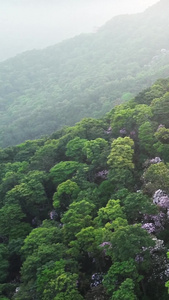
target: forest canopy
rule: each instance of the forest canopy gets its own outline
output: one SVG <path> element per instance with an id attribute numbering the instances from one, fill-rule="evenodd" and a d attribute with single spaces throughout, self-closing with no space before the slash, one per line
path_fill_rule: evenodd
<path id="1" fill-rule="evenodd" d="M 169 283 L 169 264 L 168 260 L 169 238 L 168 234 L 169 226 L 169 117 L 168 113 L 169 101 L 169 79 L 160 79 L 151 87 L 143 91 L 130 101 L 115 107 L 101 119 L 85 118 L 72 127 L 67 127 L 45 138 L 26 141 L 16 146 L 0 149 L 0 195 L 0 299 L 27 300 L 37 299 L 48 300 L 88 300 L 92 299 L 123 300 L 167 300 Z"/>

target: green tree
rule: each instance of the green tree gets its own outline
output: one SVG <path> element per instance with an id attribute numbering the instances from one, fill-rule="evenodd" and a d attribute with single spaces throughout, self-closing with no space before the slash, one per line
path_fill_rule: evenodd
<path id="1" fill-rule="evenodd" d="M 27 140 L 27 141 L 16 146 L 17 154 L 16 152 L 15 158 L 14 156 L 15 161 L 21 161 L 19 162 L 25 161 L 29 161 L 31 158 L 39 148 L 39 147 L 43 145 L 44 141 L 43 139 L 38 139 L 40 140 Z"/>
<path id="2" fill-rule="evenodd" d="M 112 142 L 111 151 L 107 162 L 110 168 L 109 177 L 109 179 L 117 186 L 115 187 L 119 189 L 123 187 L 128 187 L 132 185 L 133 183 L 133 179 L 132 170 L 134 169 L 134 165 L 132 160 L 133 158 L 134 150 L 132 149 L 134 145 L 134 144 L 133 140 L 128 137 L 124 137 L 126 138 L 118 138 Z"/>
<path id="3" fill-rule="evenodd" d="M 145 182 L 145 188 L 144 186 L 145 191 L 151 194 L 153 194 L 156 190 L 161 189 L 169 193 L 169 170 L 167 166 L 162 161 L 161 163 L 155 164 L 150 165 L 143 175 L 143 178 Z"/>
<path id="4" fill-rule="evenodd" d="M 108 222 L 111 223 L 116 219 L 119 218 L 125 219 L 126 217 L 124 211 L 123 213 L 123 209 L 120 205 L 120 201 L 118 200 L 109 200 L 105 208 L 100 208 L 98 212 L 98 216 L 95 219 L 95 223 L 98 224 L 99 227 L 102 226 L 104 227 Z"/>
<path id="5" fill-rule="evenodd" d="M 138 299 L 134 291 L 134 284 L 133 280 L 132 280 L 128 278 L 121 284 L 120 289 L 115 292 L 114 293 L 111 299 L 112 300 L 136 300 Z"/>
<path id="6" fill-rule="evenodd" d="M 83 138 L 87 139 L 88 140 L 92 140 L 98 138 L 104 138 L 105 136 L 104 130 L 106 125 L 105 126 L 105 122 L 102 120 L 90 118 L 85 118 L 80 121 L 81 122 L 76 123 L 77 129 L 78 127 L 78 132 L 80 131 L 81 135 L 83 132 Z"/>
<path id="7" fill-rule="evenodd" d="M 44 174 L 38 171 L 37 171 L 29 173 L 24 179 L 23 182 L 18 185 L 17 184 L 14 188 L 7 192 L 5 199 L 5 202 L 10 205 L 13 204 L 17 204 L 19 203 L 23 211 L 27 216 L 29 220 L 33 217 L 37 216 L 38 218 L 40 215 L 40 208 L 42 208 L 49 203 L 47 198 L 45 189 L 43 185 L 44 178 Z"/>
<path id="8" fill-rule="evenodd" d="M 48 140 L 45 144 L 45 145 L 37 149 L 34 155 L 31 159 L 31 169 L 41 170 L 46 171 L 48 172 L 52 166 L 56 164 L 59 160 L 59 150 L 58 152 L 59 144 L 59 140 Z"/>
<path id="9" fill-rule="evenodd" d="M 153 144 L 155 140 L 154 138 L 154 134 L 153 130 L 152 125 L 151 123 L 147 121 L 148 122 L 143 123 L 139 128 L 138 134 L 140 150 L 141 150 L 141 154 L 143 157 L 144 153 L 144 152 L 151 157 L 153 157 L 154 153 L 153 148 Z"/>
<path id="10" fill-rule="evenodd" d="M 57 185 L 71 178 L 76 175 L 77 171 L 81 170 L 82 169 L 87 172 L 88 169 L 86 164 L 79 163 L 74 161 L 64 161 L 66 162 L 61 162 L 57 164 L 52 168 L 51 167 L 50 173 L 50 177 L 53 181 L 55 185 Z"/>
<path id="11" fill-rule="evenodd" d="M 83 149 L 83 151 L 87 157 L 88 161 L 92 163 L 92 164 L 101 167 L 99 166 L 105 167 L 106 163 L 106 159 L 109 153 L 109 151 L 108 142 L 104 139 L 100 138 L 96 138 L 98 139 L 87 141 L 85 143 Z"/>
<path id="12" fill-rule="evenodd" d="M 22 281 L 23 283 L 21 286 L 21 295 L 24 290 L 32 290 L 33 296 L 30 297 L 35 297 L 36 293 L 36 289 L 35 287 L 38 273 L 42 270 L 46 264 L 62 259 L 66 254 L 66 250 L 65 246 L 61 243 L 62 239 L 61 229 L 57 227 L 53 222 L 49 221 L 44 221 L 41 228 L 39 227 L 31 231 L 31 233 L 27 236 L 21 249 L 24 261 L 23 262 L 21 270 Z"/>
<path id="13" fill-rule="evenodd" d="M 66 148 L 67 148 L 66 152 L 66 156 L 70 157 L 76 161 L 80 162 L 84 162 L 86 160 L 86 156 L 84 154 L 82 150 L 84 147 L 84 145 L 87 140 L 86 139 L 82 139 L 79 137 L 77 137 L 67 143 Z"/>
<path id="14" fill-rule="evenodd" d="M 71 248 L 68 250 L 68 254 L 69 254 L 73 257 L 79 260 L 80 259 L 83 264 L 88 263 L 86 262 L 91 261 L 90 255 L 95 258 L 96 262 L 96 264 L 101 265 L 102 261 L 101 254 L 101 247 L 98 246 L 103 242 L 105 231 L 105 230 L 101 228 L 95 229 L 94 227 L 90 226 L 91 227 L 82 228 L 81 231 L 76 234 L 76 238 L 78 238 L 74 241 L 71 241 L 70 244 Z"/>
<path id="15" fill-rule="evenodd" d="M 160 142 L 158 142 L 154 144 L 153 147 L 158 156 L 160 156 L 161 160 L 165 161 L 165 163 L 169 163 L 169 155 L 168 157 L 169 149 L 169 144 L 164 144 Z"/>
<path id="16" fill-rule="evenodd" d="M 25 215 L 22 210 L 20 205 L 16 203 L 12 204 L 5 204 L 0 210 L 0 233 L 1 235 L 11 239 L 16 239 L 20 237 L 23 238 L 30 232 L 31 228 L 29 224 L 23 222 Z"/>
<path id="17" fill-rule="evenodd" d="M 22 248 L 22 252 L 25 258 L 31 255 L 34 251 L 38 251 L 38 248 L 43 245 L 47 245 L 61 243 L 62 239 L 62 234 L 60 228 L 57 227 L 49 221 L 45 220 L 40 227 L 33 229 L 29 235 L 26 238 L 24 242 L 24 244 Z"/>
<path id="18" fill-rule="evenodd" d="M 143 123 L 148 122 L 151 118 L 153 114 L 152 115 L 151 107 L 147 105 L 143 104 L 138 104 L 140 105 L 136 105 L 134 109 L 133 118 L 135 120 L 137 127 L 141 126 Z"/>
<path id="19" fill-rule="evenodd" d="M 166 92 L 162 97 L 158 98 L 157 97 L 152 101 L 151 106 L 154 117 L 152 118 L 159 124 L 163 124 L 167 127 L 169 127 L 168 115 L 169 113 L 169 92 Z"/>
<path id="20" fill-rule="evenodd" d="M 110 241 L 112 244 L 112 248 L 109 249 L 109 253 L 113 260 L 114 261 L 126 261 L 130 258 L 135 259 L 136 255 L 141 254 L 145 255 L 144 256 L 145 260 L 150 258 L 150 254 L 149 247 L 153 246 L 154 244 L 153 240 L 151 238 L 147 232 L 143 229 L 141 227 L 138 223 L 133 225 L 128 225 L 124 227 L 118 227 L 116 231 L 112 234 Z M 143 246 L 145 249 L 144 253 L 143 251 Z"/>
<path id="21" fill-rule="evenodd" d="M 79 201 L 71 203 L 69 207 L 68 211 L 65 212 L 61 220 L 61 221 L 64 225 L 63 230 L 63 234 L 64 238 L 66 241 L 70 241 L 74 239 L 76 234 L 82 229 L 84 228 L 92 225 L 92 216 L 94 212 L 95 206 L 95 205 L 84 200 Z"/>
<path id="22" fill-rule="evenodd" d="M 62 260 L 60 260 L 51 265 L 51 267 L 47 267 L 38 274 L 37 283 L 37 289 L 38 293 L 42 300 L 47 300 L 51 299 L 60 300 L 83 300 L 83 298 L 79 293 L 77 289 L 77 285 L 78 275 L 75 273 L 65 271 L 66 267 L 66 261 Z"/>
<path id="23" fill-rule="evenodd" d="M 122 104 L 120 105 L 119 105 L 114 108 L 114 112 L 112 118 L 112 122 L 111 124 L 113 132 L 116 135 L 114 136 L 119 136 L 119 133 L 122 128 L 125 128 L 125 130 L 129 131 L 133 129 L 135 127 L 135 123 L 133 119 L 133 117 L 134 109 L 129 106 L 131 105 L 127 104 Z"/>
<path id="24" fill-rule="evenodd" d="M 105 286 L 106 290 L 110 296 L 112 296 L 111 300 L 112 299 L 130 299 L 129 296 L 130 295 L 130 289 L 128 289 L 126 284 L 126 290 L 121 291 L 121 288 L 126 280 L 134 281 L 136 286 L 138 283 L 142 278 L 142 276 L 139 276 L 136 265 L 136 262 L 132 259 L 128 259 L 130 260 L 119 262 L 117 262 L 113 263 L 108 272 L 104 277 L 103 285 Z M 126 296 L 126 298 L 118 298 L 121 294 Z M 132 286 L 132 293 L 134 289 L 134 283 Z M 131 299 L 135 299 L 136 298 L 131 298 Z"/>
<path id="25" fill-rule="evenodd" d="M 134 152 L 133 148 L 134 144 L 133 140 L 128 137 L 124 137 L 126 138 L 118 138 L 112 142 L 110 155 L 108 157 L 108 163 L 112 169 L 116 168 L 121 169 L 125 168 L 128 169 L 133 169 L 134 167 L 132 160 Z"/>
<path id="26" fill-rule="evenodd" d="M 162 143 L 167 144 L 169 143 L 169 129 L 164 126 L 163 126 L 159 128 L 158 129 L 155 133 L 155 137 L 158 138 L 156 139 Z"/>
<path id="27" fill-rule="evenodd" d="M 15 187 L 15 185 L 18 185 L 19 183 L 20 176 L 17 173 L 13 172 L 7 172 L 4 177 L 3 176 L 2 183 L 0 185 L 1 201 L 1 206 L 3 205 L 5 196 L 8 191 Z"/>
<path id="28" fill-rule="evenodd" d="M 141 222 L 142 219 L 144 214 L 148 214 L 152 215 L 157 213 L 158 212 L 157 207 L 153 204 L 151 199 L 150 199 L 145 195 L 141 192 L 137 193 L 129 193 L 125 199 L 124 200 L 124 212 L 126 213 L 127 217 L 127 219 L 130 223 Z"/>
<path id="29" fill-rule="evenodd" d="M 5 282 L 7 278 L 8 274 L 9 263 L 8 258 L 9 260 L 9 254 L 7 246 L 3 244 L 0 244 L 0 282 L 1 284 Z"/>
<path id="30" fill-rule="evenodd" d="M 63 210 L 66 210 L 71 202 L 75 199 L 76 199 L 78 194 L 80 190 L 76 182 L 70 181 L 72 180 L 68 180 L 58 185 L 57 190 L 53 197 L 53 204 L 55 208 L 59 207 Z"/>

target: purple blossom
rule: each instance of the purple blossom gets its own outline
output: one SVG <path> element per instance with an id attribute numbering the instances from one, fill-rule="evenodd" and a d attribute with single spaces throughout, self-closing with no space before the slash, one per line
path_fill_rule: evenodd
<path id="1" fill-rule="evenodd" d="M 110 134 L 112 132 L 112 128 L 110 127 L 106 130 L 108 131 L 105 131 L 106 134 Z"/>
<path id="2" fill-rule="evenodd" d="M 152 253 L 157 250 L 160 250 L 164 248 L 164 241 L 156 238 L 155 236 L 153 239 L 155 242 L 155 246 L 152 248 L 151 253 Z"/>
<path id="3" fill-rule="evenodd" d="M 34 217 L 32 220 L 32 225 L 37 225 L 37 217 Z"/>
<path id="4" fill-rule="evenodd" d="M 167 211 L 167 217 L 169 220 L 169 208 Z"/>
<path id="5" fill-rule="evenodd" d="M 153 203 L 157 205 L 162 208 L 166 208 L 169 209 L 169 198 L 167 194 L 163 191 L 160 189 L 156 191 L 153 196 Z"/>
<path id="6" fill-rule="evenodd" d="M 155 157 L 155 158 L 150 160 L 150 164 L 156 164 L 162 162 L 161 158 L 159 157 Z"/>
<path id="7" fill-rule="evenodd" d="M 101 284 L 103 280 L 103 275 L 105 274 L 101 273 L 95 273 L 91 276 L 92 284 L 91 282 L 90 287 L 96 287 Z"/>
<path id="8" fill-rule="evenodd" d="M 121 136 L 125 136 L 127 133 L 126 129 L 125 128 L 121 128 L 123 129 L 119 129 L 121 130 L 119 131 L 121 135 Z"/>
<path id="9" fill-rule="evenodd" d="M 149 160 L 148 158 L 144 163 L 143 166 L 146 168 L 150 166 L 152 164 L 156 164 L 162 162 L 161 158 L 160 157 L 156 157 Z"/>
<path id="10" fill-rule="evenodd" d="M 155 216 L 152 215 L 152 218 L 154 221 L 155 225 L 160 224 L 158 223 L 163 224 L 165 223 L 165 213 L 161 212 L 157 215 L 153 215 Z"/>
<path id="11" fill-rule="evenodd" d="M 165 222 L 165 213 L 161 212 L 156 215 L 150 215 L 146 214 L 142 215 L 144 216 L 144 221 L 150 222 L 151 221 L 152 221 L 156 224 L 154 225 L 160 224 L 164 224 Z"/>
<path id="12" fill-rule="evenodd" d="M 16 287 L 15 292 L 16 293 L 18 293 L 20 289 L 20 287 Z"/>
<path id="13" fill-rule="evenodd" d="M 140 263 L 144 261 L 144 260 L 143 256 L 142 256 L 138 254 L 137 256 L 136 254 L 135 261 L 138 263 Z"/>
<path id="14" fill-rule="evenodd" d="M 155 225 L 152 223 L 146 223 L 142 225 L 142 228 L 146 230 L 147 230 L 148 233 L 152 233 L 155 232 Z"/>
<path id="15" fill-rule="evenodd" d="M 167 267 L 164 273 L 167 278 L 169 278 L 169 264 L 167 264 Z"/>
<path id="16" fill-rule="evenodd" d="M 158 204 L 160 207 L 169 209 L 169 197 L 168 196 L 164 196 L 160 198 L 160 202 Z"/>
<path id="17" fill-rule="evenodd" d="M 166 127 L 164 125 L 160 124 L 157 129 L 158 132 L 160 129 Z"/>
<path id="18" fill-rule="evenodd" d="M 104 247 L 108 245 L 110 249 L 111 247 L 112 249 L 112 244 L 109 242 L 104 242 L 98 246 L 103 247 Z"/>
<path id="19" fill-rule="evenodd" d="M 108 170 L 101 170 L 103 171 L 99 171 L 95 176 L 96 177 L 101 177 L 102 179 L 106 179 L 108 174 Z"/>
<path id="20" fill-rule="evenodd" d="M 103 248 L 103 253 L 106 257 L 107 252 L 106 254 L 107 250 L 108 249 L 112 248 L 112 244 L 109 242 L 103 242 L 103 243 L 98 246 L 102 248 Z"/>
<path id="21" fill-rule="evenodd" d="M 130 133 L 130 136 L 133 140 L 136 136 L 136 131 L 132 130 Z"/>
<path id="22" fill-rule="evenodd" d="M 166 217 L 165 213 L 161 212 L 159 214 L 155 215 L 150 215 L 146 214 L 142 215 L 144 216 L 144 223 L 142 227 L 143 228 L 144 228 L 143 226 L 147 224 L 153 224 L 154 228 L 155 233 L 156 232 L 159 232 L 164 229 L 164 225 L 165 223 Z M 149 233 L 148 228 L 147 226 L 147 229 L 145 228 Z M 153 228 L 152 229 L 153 231 Z"/>
<path id="23" fill-rule="evenodd" d="M 58 216 L 57 212 L 54 210 L 53 210 L 48 214 L 50 215 L 50 219 L 53 220 Z"/>
<path id="24" fill-rule="evenodd" d="M 164 246 L 164 241 L 162 240 L 160 240 L 155 237 L 153 239 L 155 242 L 155 246 L 150 248 L 150 252 L 154 266 L 153 271 L 150 277 L 149 276 L 149 281 L 153 280 L 154 282 L 154 278 L 156 280 L 161 280 L 164 282 L 168 280 L 169 278 L 169 266 L 166 255 L 166 249 Z"/>

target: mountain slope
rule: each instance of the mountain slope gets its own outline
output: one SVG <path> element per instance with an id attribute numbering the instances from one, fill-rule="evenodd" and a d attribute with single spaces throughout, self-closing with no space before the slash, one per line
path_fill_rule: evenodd
<path id="1" fill-rule="evenodd" d="M 0 149 L 0 299 L 25 300 L 39 299 L 46 300 L 50 299 L 59 300 L 108 300 L 131 299 L 168 300 L 168 294 L 165 284 L 169 288 L 169 265 L 167 260 L 169 245 L 169 134 L 169 79 L 160 79 L 151 87 L 137 95 L 133 100 L 115 107 L 101 119 L 85 118 L 74 126 L 65 128 L 44 139 L 29 141 L 16 146 Z"/>
<path id="2" fill-rule="evenodd" d="M 169 12 L 169 2 L 163 0 L 141 14 L 115 17 L 104 26 L 97 33 L 79 36 L 43 50 L 35 50 L 21 54 L 0 64 L 0 106 L 1 110 L 0 127 L 1 147 L 16 144 L 28 139 L 32 139 L 52 132 L 66 125 L 72 125 L 83 117 L 89 116 L 98 117 L 102 115 L 116 104 L 120 103 L 130 98 L 142 89 L 152 84 L 157 78 L 169 76 L 169 42 L 168 38 L 169 30 L 168 16 Z"/>

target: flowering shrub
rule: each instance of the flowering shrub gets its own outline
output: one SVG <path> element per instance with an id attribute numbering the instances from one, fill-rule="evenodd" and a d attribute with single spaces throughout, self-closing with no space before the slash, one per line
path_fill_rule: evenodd
<path id="1" fill-rule="evenodd" d="M 159 157 L 155 157 L 155 158 L 150 160 L 150 164 L 154 164 L 162 162 L 161 158 Z"/>
<path id="2" fill-rule="evenodd" d="M 103 273 L 94 273 L 91 278 L 92 280 L 91 285 L 90 283 L 90 287 L 96 287 L 102 283 L 103 279 Z"/>
<path id="3" fill-rule="evenodd" d="M 152 223 L 146 223 L 142 225 L 142 228 L 148 231 L 148 233 L 154 233 L 156 228 L 154 227 L 156 226 Z"/>
<path id="4" fill-rule="evenodd" d="M 168 196 L 163 190 L 159 189 L 154 193 L 153 198 L 153 203 L 157 205 L 162 208 L 166 208 L 169 209 L 169 198 Z"/>
<path id="5" fill-rule="evenodd" d="M 107 179 L 108 171 L 109 170 L 101 170 L 103 171 L 99 171 L 96 175 L 96 177 L 99 177 L 103 179 Z"/>

